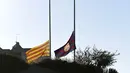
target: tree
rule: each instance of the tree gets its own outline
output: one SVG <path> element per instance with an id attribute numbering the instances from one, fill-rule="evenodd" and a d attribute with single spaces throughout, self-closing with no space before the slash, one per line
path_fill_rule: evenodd
<path id="1" fill-rule="evenodd" d="M 97 48 L 93 48 L 91 49 L 90 47 L 86 47 L 88 48 L 84 48 L 86 49 L 82 51 L 80 50 L 76 51 L 76 55 L 75 58 L 77 63 L 82 64 L 86 64 L 87 66 L 87 64 L 91 65 L 91 64 L 98 67 L 102 68 L 106 68 L 108 66 L 114 65 L 112 64 L 116 62 L 115 56 L 119 55 L 119 53 L 117 53 L 117 51 L 114 53 L 104 50 L 100 50 L 102 49 L 98 50 Z"/>
<path id="2" fill-rule="evenodd" d="M 110 68 L 109 69 L 109 73 L 118 73 L 116 69 Z"/>
<path id="3" fill-rule="evenodd" d="M 103 73 L 118 73 L 116 69 L 112 68 L 108 68 L 107 70 L 107 68 L 103 70 Z"/>
<path id="4" fill-rule="evenodd" d="M 24 70 L 28 69 L 29 65 L 23 61 L 23 60 L 13 56 L 5 54 L 0 54 L 0 73 L 17 73 L 23 70 Z"/>
<path id="5" fill-rule="evenodd" d="M 103 73 L 102 69 L 92 65 L 81 65 L 75 62 L 68 62 L 64 60 L 58 59 L 53 60 L 49 59 L 46 59 L 42 61 L 37 64 L 39 66 L 43 68 L 48 68 L 58 73 Z"/>

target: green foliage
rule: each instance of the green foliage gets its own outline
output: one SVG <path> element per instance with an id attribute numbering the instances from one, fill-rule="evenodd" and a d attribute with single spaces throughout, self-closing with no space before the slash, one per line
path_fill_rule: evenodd
<path id="1" fill-rule="evenodd" d="M 47 59 L 45 60 L 44 60 L 38 64 L 37 65 L 44 68 L 48 68 L 57 72 L 58 73 L 103 73 L 103 70 L 100 68 L 93 65 L 82 65 L 75 62 L 69 62 L 61 60 L 55 60 Z"/>
<path id="2" fill-rule="evenodd" d="M 118 73 L 116 69 L 110 68 L 109 69 L 109 73 Z"/>
<path id="3" fill-rule="evenodd" d="M 105 68 L 105 67 L 113 65 L 116 61 L 115 56 L 119 55 L 119 53 L 117 53 L 117 51 L 114 53 L 104 50 L 99 49 L 101 50 L 96 49 L 98 48 L 92 48 L 94 49 L 90 50 L 90 47 L 87 47 L 84 51 L 78 50 L 76 53 L 76 57 L 75 55 L 76 59 L 76 62 L 80 64 L 91 65 L 91 64 L 98 67 Z"/>
<path id="4" fill-rule="evenodd" d="M 26 63 L 22 60 L 16 57 L 10 56 L 12 55 L 0 54 L 0 73 L 15 73 L 19 72 L 28 68 L 28 64 Z"/>

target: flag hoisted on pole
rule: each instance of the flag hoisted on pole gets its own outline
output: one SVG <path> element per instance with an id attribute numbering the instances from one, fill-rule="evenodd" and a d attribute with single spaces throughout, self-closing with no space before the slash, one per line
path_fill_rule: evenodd
<path id="1" fill-rule="evenodd" d="M 58 58 L 66 55 L 70 52 L 74 50 L 74 63 L 75 61 L 75 51 L 76 47 L 75 42 L 75 0 L 74 1 L 74 25 L 73 23 L 74 30 L 70 38 L 66 44 L 60 48 L 54 51 L 55 53 L 56 58 Z"/>
<path id="2" fill-rule="evenodd" d="M 49 45 L 50 49 L 50 59 L 51 57 L 51 0 L 49 0 L 49 41 L 50 47 Z"/>
<path id="3" fill-rule="evenodd" d="M 70 38 L 69 39 L 67 43 L 58 49 L 54 51 L 55 55 L 57 59 L 60 57 L 65 56 L 69 53 L 75 49 L 76 49 L 75 42 L 75 34 L 73 30 L 73 33 L 72 33 Z"/>
<path id="4" fill-rule="evenodd" d="M 76 35 L 75 28 L 76 27 L 75 24 L 75 0 L 74 1 L 74 31 L 75 35 Z M 74 63 L 75 61 L 75 48 L 74 50 Z M 75 36 L 74 41 L 76 37 L 76 36 Z"/>
<path id="5" fill-rule="evenodd" d="M 31 63 L 39 59 L 40 57 L 45 56 L 47 57 L 48 55 L 51 59 L 51 0 L 49 0 L 49 40 L 46 42 L 40 45 L 36 46 L 32 48 L 26 52 L 27 60 L 28 63 Z"/>
<path id="6" fill-rule="evenodd" d="M 40 45 L 36 46 L 32 48 L 26 52 L 27 62 L 27 63 L 31 63 L 35 61 L 41 57 L 46 56 L 50 56 L 50 51 L 49 44 L 49 40 L 44 43 Z"/>

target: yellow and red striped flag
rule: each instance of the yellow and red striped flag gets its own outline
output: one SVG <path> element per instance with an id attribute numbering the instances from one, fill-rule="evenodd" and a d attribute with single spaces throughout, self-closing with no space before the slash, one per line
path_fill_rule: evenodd
<path id="1" fill-rule="evenodd" d="M 44 43 L 40 45 L 34 47 L 27 51 L 26 54 L 27 62 L 30 63 L 34 61 L 43 56 L 50 56 L 49 42 L 49 40 Z"/>

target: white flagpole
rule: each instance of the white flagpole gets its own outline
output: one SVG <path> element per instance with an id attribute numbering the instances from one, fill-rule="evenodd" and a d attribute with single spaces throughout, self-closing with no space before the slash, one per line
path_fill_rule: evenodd
<path id="1" fill-rule="evenodd" d="M 16 34 L 16 42 L 18 42 L 18 35 L 19 35 L 21 34 Z"/>
<path id="2" fill-rule="evenodd" d="M 50 59 L 51 57 L 51 0 L 49 0 L 49 41 L 50 53 Z"/>
<path id="3" fill-rule="evenodd" d="M 75 29 L 76 25 L 75 27 L 75 0 L 74 1 L 74 32 L 76 35 Z M 74 63 L 75 61 L 75 48 L 74 50 Z M 75 34 L 74 36 L 76 37 Z M 75 39 L 74 38 L 74 40 L 75 40 Z"/>

